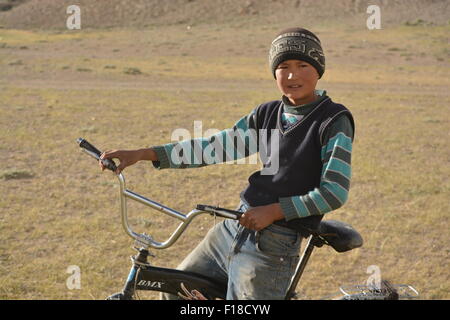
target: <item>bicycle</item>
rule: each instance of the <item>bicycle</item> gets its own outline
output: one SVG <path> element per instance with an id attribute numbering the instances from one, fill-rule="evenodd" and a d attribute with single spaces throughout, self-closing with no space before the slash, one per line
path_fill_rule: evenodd
<path id="1" fill-rule="evenodd" d="M 119 190 L 121 217 L 123 229 L 135 242 L 138 253 L 132 257 L 132 266 L 122 291 L 109 296 L 107 300 L 132 300 L 137 290 L 164 292 L 177 295 L 181 292 L 189 295 L 191 291 L 185 288 L 195 289 L 207 299 L 225 299 L 227 284 L 201 274 L 173 269 L 158 267 L 151 265 L 148 260 L 151 255 L 149 248 L 158 249 L 166 249 L 174 244 L 186 229 L 193 219 L 202 214 L 209 214 L 215 217 L 238 220 L 243 212 L 210 205 L 197 204 L 196 208 L 185 214 L 126 189 L 124 174 L 116 174 L 120 186 Z M 363 240 L 360 234 L 349 224 L 335 220 L 322 220 L 317 230 L 308 230 L 311 235 L 307 239 L 306 245 L 302 253 L 285 296 L 286 301 L 297 297 L 295 290 L 299 282 L 314 249 L 326 245 L 330 246 L 339 253 L 349 251 L 362 246 Z M 127 202 L 128 198 L 182 221 L 168 239 L 162 242 L 157 241 L 147 234 L 134 232 L 129 225 L 127 214 Z M 344 295 L 343 299 L 367 299 L 367 297 L 382 299 L 397 297 L 391 293 L 393 289 L 388 284 L 384 286 L 390 290 L 372 290 L 347 293 L 341 287 L 341 291 Z M 99 161 L 102 152 L 84 139 L 80 138 L 76 142 L 85 152 Z M 112 159 L 101 159 L 103 166 L 115 173 L 116 165 Z"/>

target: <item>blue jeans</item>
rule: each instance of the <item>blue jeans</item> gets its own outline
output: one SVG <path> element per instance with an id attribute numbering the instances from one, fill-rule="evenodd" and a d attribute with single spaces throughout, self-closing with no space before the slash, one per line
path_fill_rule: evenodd
<path id="1" fill-rule="evenodd" d="M 279 226 L 273 224 L 260 231 L 247 230 L 235 220 L 226 219 L 214 226 L 200 243 L 184 260 L 177 269 L 194 272 L 206 275 L 228 284 L 226 298 L 228 300 L 267 300 L 284 299 L 299 258 L 299 253 L 302 237 L 296 232 L 290 229 Z M 163 293 L 161 299 L 176 299 L 178 297 Z M 248 208 L 241 203 L 238 210 L 245 212 Z"/>

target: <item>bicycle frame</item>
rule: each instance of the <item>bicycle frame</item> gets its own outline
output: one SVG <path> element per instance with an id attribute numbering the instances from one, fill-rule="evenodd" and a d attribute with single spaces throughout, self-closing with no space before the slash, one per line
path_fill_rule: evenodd
<path id="1" fill-rule="evenodd" d="M 203 293 L 209 299 L 225 299 L 225 295 L 227 288 L 226 283 L 220 283 L 210 278 L 194 273 L 173 269 L 163 268 L 152 266 L 146 261 L 149 254 L 148 250 L 141 248 L 137 256 L 132 257 L 133 264 L 122 292 L 111 296 L 109 299 L 127 300 L 132 299 L 136 290 L 146 290 L 164 292 L 177 295 L 180 290 L 182 283 L 191 290 L 195 288 Z"/>

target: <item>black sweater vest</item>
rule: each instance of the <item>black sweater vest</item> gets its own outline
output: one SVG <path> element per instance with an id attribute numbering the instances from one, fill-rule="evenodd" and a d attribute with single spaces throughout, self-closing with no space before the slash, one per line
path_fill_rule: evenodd
<path id="1" fill-rule="evenodd" d="M 323 143 L 323 136 L 328 125 L 341 114 L 347 114 L 354 128 L 353 118 L 350 112 L 344 105 L 333 103 L 329 97 L 324 100 L 302 119 L 284 131 L 281 122 L 281 115 L 283 111 L 283 104 L 279 101 L 273 101 L 260 105 L 256 110 L 256 120 L 257 130 L 266 129 L 267 136 L 260 141 L 260 135 L 258 135 L 260 158 L 265 169 L 273 172 L 278 162 L 278 171 L 272 174 L 265 175 L 260 171 L 253 173 L 249 178 L 249 183 L 245 190 L 241 192 L 241 200 L 253 207 L 266 205 L 279 202 L 279 198 L 304 195 L 320 186 L 322 167 L 321 151 Z M 313 230 L 317 228 L 323 216 L 317 215 L 298 219 L 278 221 L 274 224 L 282 225 L 297 230 L 305 237 L 310 234 L 308 230 Z M 273 139 L 277 138 L 270 129 L 278 129 L 278 146 L 272 150 Z"/>

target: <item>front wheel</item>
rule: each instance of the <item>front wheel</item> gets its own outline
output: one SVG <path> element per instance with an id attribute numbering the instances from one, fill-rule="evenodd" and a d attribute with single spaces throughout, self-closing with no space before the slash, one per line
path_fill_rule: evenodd
<path id="1" fill-rule="evenodd" d="M 106 300 L 133 300 L 132 296 L 127 296 L 122 293 L 124 292 L 119 292 L 121 293 L 116 293 L 106 298 Z"/>

